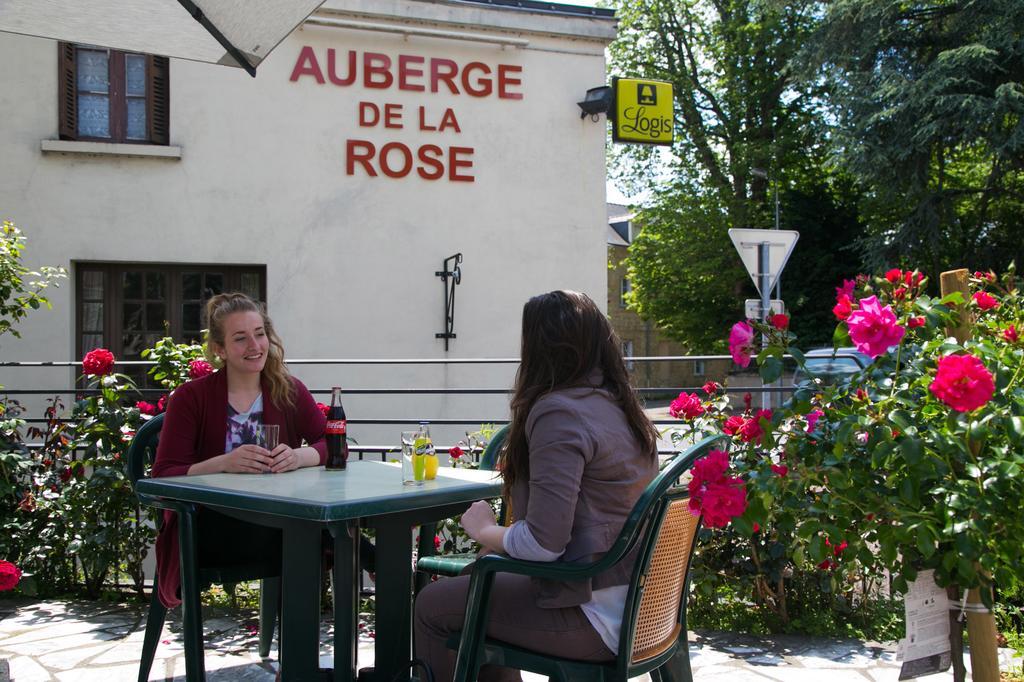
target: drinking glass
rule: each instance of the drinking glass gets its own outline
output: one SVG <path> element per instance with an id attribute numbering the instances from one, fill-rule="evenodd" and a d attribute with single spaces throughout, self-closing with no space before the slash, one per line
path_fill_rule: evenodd
<path id="1" fill-rule="evenodd" d="M 425 466 L 423 455 L 415 455 L 414 444 L 418 431 L 403 431 L 401 433 L 402 455 L 401 465 L 402 473 L 402 481 L 403 485 L 422 485 L 425 478 Z"/>
<path id="2" fill-rule="evenodd" d="M 260 429 L 260 443 L 267 451 L 272 451 L 279 445 L 279 435 L 280 429 L 279 425 L 273 424 L 264 424 Z"/>
<path id="3" fill-rule="evenodd" d="M 279 425 L 273 424 L 264 424 L 258 429 L 257 436 L 259 440 L 258 444 L 265 448 L 268 451 L 272 451 L 279 445 Z M 269 469 L 262 473 L 272 473 Z"/>

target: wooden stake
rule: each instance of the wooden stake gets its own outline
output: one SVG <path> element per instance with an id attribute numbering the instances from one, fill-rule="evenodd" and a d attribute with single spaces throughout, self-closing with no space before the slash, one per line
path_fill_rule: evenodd
<path id="1" fill-rule="evenodd" d="M 959 326 L 947 328 L 947 334 L 956 338 L 961 344 L 971 337 L 971 329 L 973 320 L 967 304 L 970 300 L 968 280 L 969 272 L 965 269 L 943 272 L 940 277 L 941 293 L 943 297 L 955 291 L 959 291 L 963 295 L 964 305 L 959 306 Z"/>
<path id="2" fill-rule="evenodd" d="M 967 626 L 970 643 L 970 653 L 972 678 L 974 682 L 999 682 L 999 672 L 996 630 L 994 615 L 990 612 L 979 612 L 967 611 Z M 970 338 L 973 320 L 967 304 L 970 299 L 968 280 L 968 269 L 960 269 L 942 273 L 940 279 L 941 293 L 943 297 L 955 291 L 962 292 L 964 305 L 959 306 L 959 323 L 957 327 L 947 329 L 948 334 L 955 337 L 961 344 Z M 980 591 L 975 589 L 968 592 L 968 606 L 981 606 Z"/>

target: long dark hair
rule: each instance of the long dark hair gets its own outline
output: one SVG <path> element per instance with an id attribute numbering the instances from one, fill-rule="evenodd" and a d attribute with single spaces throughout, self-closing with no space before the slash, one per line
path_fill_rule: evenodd
<path id="1" fill-rule="evenodd" d="M 623 409 L 630 429 L 647 457 L 656 458 L 657 432 L 645 414 L 630 382 L 621 351 L 620 342 L 606 317 L 589 296 L 576 292 L 559 290 L 533 297 L 524 305 L 522 321 L 521 361 L 516 377 L 511 404 L 511 421 L 508 438 L 501 458 L 506 496 L 516 482 L 529 480 L 529 462 L 526 421 L 532 407 L 541 396 L 559 389 L 587 384 L 588 378 L 596 369 L 603 373 L 601 388 L 609 392 Z"/>
<path id="2" fill-rule="evenodd" d="M 269 350 L 262 374 L 269 387 L 273 403 L 280 408 L 293 408 L 295 401 L 295 391 L 287 368 L 284 362 L 284 351 L 283 346 L 263 305 L 240 293 L 235 292 L 215 295 L 208 300 L 205 309 L 205 317 L 208 327 L 207 340 L 224 347 L 226 342 L 224 326 L 224 322 L 229 315 L 239 312 L 256 312 L 262 317 L 263 325 L 269 341 Z M 207 355 L 212 360 L 216 361 L 208 342 Z"/>

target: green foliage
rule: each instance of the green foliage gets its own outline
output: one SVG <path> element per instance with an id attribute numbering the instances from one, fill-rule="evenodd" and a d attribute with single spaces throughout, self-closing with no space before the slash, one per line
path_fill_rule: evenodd
<path id="1" fill-rule="evenodd" d="M 124 375 L 112 374 L 95 378 L 93 385 L 101 391 L 76 402 L 71 415 L 75 423 L 73 446 L 81 457 L 77 465 L 88 469 L 89 475 L 80 479 L 72 478 L 61 496 L 61 515 L 71 528 L 72 536 L 67 549 L 77 558 L 83 574 L 86 594 L 92 597 L 98 595 L 109 576 L 127 574 L 139 595 L 143 594 L 143 560 L 156 534 L 148 518 L 151 512 L 140 507 L 128 476 L 126 454 L 136 430 L 142 424 L 138 408 L 129 407 L 129 396 L 138 393 L 131 379 Z"/>
<path id="2" fill-rule="evenodd" d="M 634 145 L 622 145 L 613 152 L 613 174 L 633 192 L 649 192 L 635 219 L 642 231 L 631 247 L 627 264 L 632 285 L 630 305 L 694 352 L 720 351 L 722 331 L 742 312 L 743 299 L 755 293 L 726 232 L 730 227 L 773 227 L 775 199 L 780 200 L 780 227 L 799 230 L 803 236 L 784 278 L 789 309 L 804 313 L 809 337 L 824 343 L 824 329 L 812 326 L 829 315 L 824 301 L 807 298 L 804 292 L 837 285 L 839 272 L 857 271 L 860 254 L 841 248 L 851 245 L 858 231 L 856 190 L 840 172 L 828 169 L 826 131 L 817 114 L 819 90 L 797 80 L 789 67 L 817 23 L 817 2 L 751 3 L 742 0 L 649 0 L 621 5 L 619 39 L 610 47 L 612 73 L 672 81 L 676 100 L 676 142 L 667 155 Z"/>
<path id="3" fill-rule="evenodd" d="M 50 307 L 49 300 L 43 295 L 43 291 L 52 284 L 57 287 L 57 280 L 65 276 L 64 268 L 42 267 L 38 272 L 30 270 L 21 263 L 25 240 L 20 230 L 12 222 L 4 220 L 0 229 L 0 334 L 9 333 L 17 337 L 21 336 L 15 326 L 32 311 L 43 306 Z"/>
<path id="4" fill-rule="evenodd" d="M 914 258 L 915 263 L 936 273 L 966 261 L 983 268 L 1002 269 L 1022 256 L 1020 229 L 1024 176 L 1021 159 L 1024 154 L 1024 85 L 1021 74 L 1024 67 L 1024 5 L 1017 0 L 938 0 L 902 2 L 887 0 L 839 0 L 827 4 L 819 30 L 808 43 L 801 60 L 808 83 L 829 83 L 828 108 L 836 123 L 833 137 L 838 161 L 858 178 L 865 190 L 862 208 L 868 229 L 864 243 L 873 266 Z"/>
<path id="5" fill-rule="evenodd" d="M 148 370 L 149 375 L 164 387 L 172 390 L 189 380 L 190 363 L 194 360 L 206 359 L 203 345 L 193 344 L 177 343 L 170 337 L 165 337 L 156 342 L 153 348 L 145 349 L 141 352 L 141 357 L 157 363 Z"/>

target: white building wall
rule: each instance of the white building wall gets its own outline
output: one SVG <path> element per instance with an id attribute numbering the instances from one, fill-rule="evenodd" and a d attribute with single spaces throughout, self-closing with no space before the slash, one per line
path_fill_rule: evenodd
<path id="1" fill-rule="evenodd" d="M 575 102 L 605 80 L 604 47 L 614 34 L 614 21 L 411 0 L 332 0 L 315 17 L 509 38 L 529 43 L 517 46 L 306 23 L 279 45 L 252 79 L 240 70 L 178 60 L 171 60 L 171 145 L 182 148 L 179 160 L 40 151 L 44 141 L 57 139 L 57 47 L 53 41 L 0 33 L 0 214 L 15 221 L 27 234 L 29 265 L 62 265 L 72 272 L 76 261 L 266 264 L 268 307 L 291 358 L 424 358 L 509 357 L 517 355 L 520 310 L 528 296 L 556 288 L 581 289 L 603 306 L 606 296 L 604 125 L 580 118 Z M 521 100 L 323 84 L 308 76 L 289 79 L 303 46 L 311 47 L 326 71 L 326 50 L 369 52 L 445 58 L 458 62 L 521 66 Z M 399 179 L 346 174 L 346 139 L 388 143 L 472 147 L 472 182 L 427 181 L 414 174 Z M 293 371 L 311 387 L 473 387 L 510 385 L 514 366 L 408 367 L 351 366 L 331 368 L 296 365 Z M 74 360 L 74 277 L 51 293 L 54 310 L 33 313 L 22 327 L 23 339 L 0 338 L 0 360 Z M 506 398 L 351 397 L 346 404 L 350 418 L 503 417 Z M 464 255 L 463 280 L 456 293 L 456 334 L 448 352 L 434 335 L 443 328 L 442 259 L 459 251 Z M 358 126 L 359 101 L 401 104 L 404 112 L 402 129 Z M 66 370 L 1 370 L 0 385 L 66 386 L 73 374 Z M 453 110 L 462 131 L 419 131 L 417 109 L 422 105 L 429 125 L 437 125 L 446 108 Z M 362 444 L 397 441 L 397 426 L 375 429 L 352 427 Z"/>

